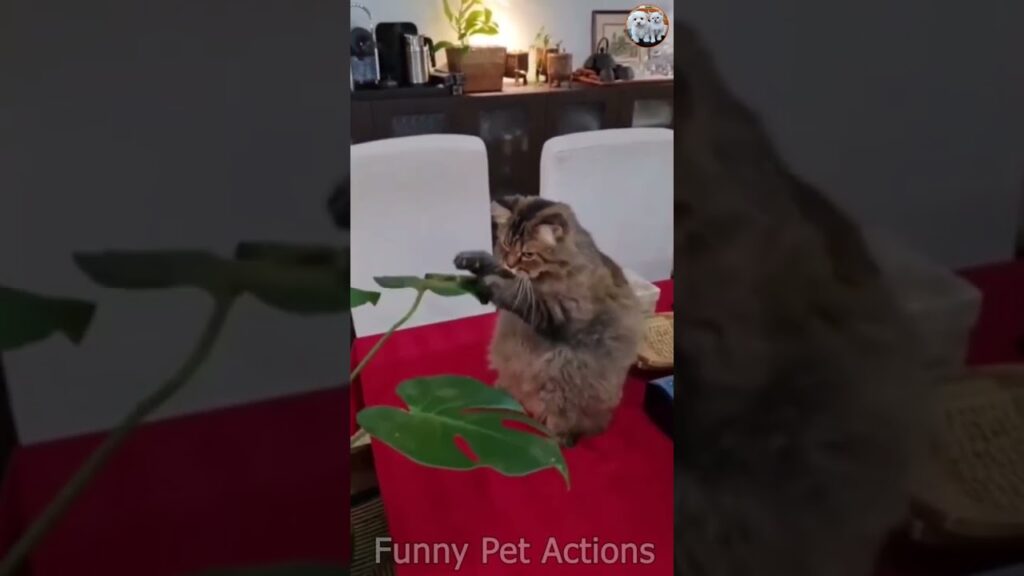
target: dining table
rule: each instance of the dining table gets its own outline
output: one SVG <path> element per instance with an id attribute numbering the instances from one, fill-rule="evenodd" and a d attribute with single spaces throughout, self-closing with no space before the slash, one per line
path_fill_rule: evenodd
<path id="1" fill-rule="evenodd" d="M 375 439 L 371 445 L 390 536 L 379 548 L 393 559 L 398 576 L 487 575 L 592 575 L 670 576 L 673 572 L 673 440 L 651 420 L 643 406 L 648 382 L 664 374 L 632 370 L 625 381 L 623 397 L 607 430 L 563 450 L 569 473 L 568 483 L 554 468 L 519 477 L 507 477 L 492 469 L 450 470 L 420 465 Z M 405 407 L 395 389 L 407 379 L 447 374 L 469 376 L 492 385 L 497 375 L 488 366 L 487 353 L 498 315 L 486 310 L 479 315 L 396 331 L 363 370 L 353 388 L 353 415 L 364 406 Z M 382 336 L 358 337 L 353 344 L 352 366 L 360 362 Z M 656 311 L 672 310 L 673 282 L 668 280 L 655 283 L 660 290 Z"/>
<path id="2" fill-rule="evenodd" d="M 25 575 L 36 576 L 102 575 L 107 576 L 194 576 L 215 569 L 303 564 L 345 566 L 350 557 L 347 490 L 349 475 L 344 449 L 349 390 L 339 386 L 150 422 L 139 427 L 116 452 L 27 559 Z M 74 473 L 107 436 L 100 432 L 15 447 L 9 460 L 0 491 L 0 552 L 6 553 L 25 532 Z"/>

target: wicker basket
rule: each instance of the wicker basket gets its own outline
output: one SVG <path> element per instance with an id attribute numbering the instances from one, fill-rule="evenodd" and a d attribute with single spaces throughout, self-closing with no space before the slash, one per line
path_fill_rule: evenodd
<path id="1" fill-rule="evenodd" d="M 645 336 L 639 351 L 637 364 L 641 369 L 654 370 L 667 370 L 674 367 L 674 313 L 669 312 L 652 315 L 647 320 Z"/>
<path id="2" fill-rule="evenodd" d="M 506 57 L 506 47 L 471 47 L 467 50 L 458 48 L 446 48 L 446 54 L 449 72 L 462 73 L 465 79 L 464 92 L 468 93 L 502 91 Z"/>
<path id="3" fill-rule="evenodd" d="M 929 388 L 927 402 L 920 402 L 930 410 L 928 443 L 916 461 L 912 495 L 914 512 L 912 536 L 925 543 L 954 547 L 986 546 L 1011 548 L 1018 552 L 1024 549 L 1024 499 L 1021 495 L 1019 485 L 1024 468 L 1020 453 L 1024 440 L 1024 365 L 987 365 L 967 369 L 963 375 L 936 388 Z"/>
<path id="4" fill-rule="evenodd" d="M 351 574 L 355 576 L 389 576 L 394 574 L 394 566 L 390 556 L 381 557 L 379 565 L 376 550 L 376 538 L 385 538 L 390 536 L 385 514 L 377 483 L 372 454 L 371 447 L 368 442 L 351 447 L 350 522 L 353 544 Z"/>

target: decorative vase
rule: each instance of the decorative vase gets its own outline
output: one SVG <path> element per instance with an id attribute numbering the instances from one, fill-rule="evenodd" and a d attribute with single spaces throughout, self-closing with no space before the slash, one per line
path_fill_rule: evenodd
<path id="1" fill-rule="evenodd" d="M 571 53 L 548 53 L 546 62 L 547 82 L 549 86 L 562 86 L 562 82 L 567 82 L 571 88 L 572 83 L 572 72 L 573 70 Z"/>

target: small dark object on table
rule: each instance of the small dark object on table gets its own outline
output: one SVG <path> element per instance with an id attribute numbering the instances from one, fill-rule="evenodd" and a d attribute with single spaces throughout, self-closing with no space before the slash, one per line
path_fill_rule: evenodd
<path id="1" fill-rule="evenodd" d="M 674 376 L 667 376 L 648 382 L 646 389 L 644 401 L 644 408 L 646 413 L 662 432 L 673 438 L 674 388 Z"/>

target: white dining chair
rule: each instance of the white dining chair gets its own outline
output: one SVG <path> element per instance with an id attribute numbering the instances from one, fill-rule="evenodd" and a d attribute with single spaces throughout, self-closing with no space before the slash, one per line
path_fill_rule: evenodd
<path id="1" fill-rule="evenodd" d="M 394 138 L 353 145 L 351 150 L 351 287 L 380 291 L 373 278 L 377 276 L 421 276 L 426 273 L 455 273 L 452 260 L 462 250 L 487 250 L 491 249 L 490 208 L 487 156 L 483 140 L 473 136 L 444 134 Z M 407 312 L 416 294 L 410 289 L 385 291 L 376 306 L 366 305 L 351 311 L 356 335 L 363 336 L 383 333 Z M 415 314 L 403 329 L 487 313 L 493 310 L 469 296 L 443 297 L 428 292 Z"/>
<path id="2" fill-rule="evenodd" d="M 665 128 L 625 128 L 576 133 L 552 138 L 543 147 L 541 161 L 540 196 L 570 204 L 584 228 L 589 230 L 601 250 L 622 266 L 650 281 L 669 279 L 673 268 L 673 131 Z"/>

